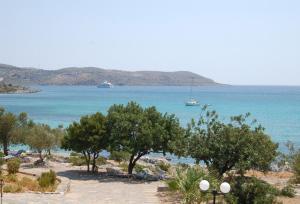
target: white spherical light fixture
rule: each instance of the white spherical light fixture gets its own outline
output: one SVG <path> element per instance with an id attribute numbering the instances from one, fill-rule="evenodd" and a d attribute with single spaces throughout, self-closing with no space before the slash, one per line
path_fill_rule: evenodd
<path id="1" fill-rule="evenodd" d="M 230 187 L 229 183 L 225 182 L 223 182 L 220 186 L 220 191 L 225 194 L 230 192 L 231 187 Z"/>
<path id="2" fill-rule="evenodd" d="M 208 181 L 206 180 L 202 180 L 199 184 L 199 188 L 203 191 L 207 191 L 209 189 L 210 185 Z"/>

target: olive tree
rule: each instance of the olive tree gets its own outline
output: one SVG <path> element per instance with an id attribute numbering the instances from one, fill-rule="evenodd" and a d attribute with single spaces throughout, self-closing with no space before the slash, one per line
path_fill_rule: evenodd
<path id="1" fill-rule="evenodd" d="M 165 154 L 166 152 L 175 153 L 179 155 L 181 154 L 178 147 L 182 145 L 182 139 L 184 135 L 184 131 L 180 126 L 178 119 L 173 115 L 164 114 L 164 115 L 157 111 L 155 107 L 143 108 L 135 102 L 129 102 L 126 106 L 122 105 L 114 105 L 108 110 L 107 121 L 107 128 L 112 149 L 116 151 L 124 151 L 130 153 L 130 157 L 128 167 L 128 173 L 132 174 L 133 169 L 138 160 L 143 156 L 148 154 L 151 152 L 160 152 Z"/>
<path id="2" fill-rule="evenodd" d="M 67 128 L 66 133 L 62 141 L 62 147 L 65 149 L 74 151 L 79 152 L 83 154 L 85 158 L 88 172 L 90 171 L 90 163 L 92 163 L 92 172 L 95 172 L 96 168 L 96 159 L 99 157 L 99 153 L 103 150 L 107 148 L 108 144 L 108 139 L 105 126 L 106 122 L 106 117 L 100 113 L 94 114 L 81 117 L 80 122 L 74 122 Z"/>
<path id="3" fill-rule="evenodd" d="M 49 153 L 51 149 L 53 149 L 56 145 L 56 136 L 53 129 L 50 128 L 50 126 L 43 124 L 34 124 L 29 130 L 26 135 L 24 143 L 28 145 L 32 150 L 36 150 L 39 153 L 40 161 L 43 161 L 43 151 L 45 151 Z"/>
<path id="4" fill-rule="evenodd" d="M 246 170 L 253 169 L 267 171 L 277 155 L 278 144 L 273 143 L 268 135 L 264 134 L 264 128 L 256 124 L 256 121 L 248 121 L 250 114 L 243 115 L 232 117 L 227 123 L 219 119 L 217 113 L 214 111 L 207 111 L 204 107 L 203 111 L 207 114 L 202 115 L 197 123 L 193 120 L 188 126 L 189 143 L 188 148 L 188 155 L 195 159 L 198 162 L 203 161 L 209 169 L 216 172 L 219 178 L 225 173 L 233 169 L 237 170 L 242 176 Z"/>
<path id="5" fill-rule="evenodd" d="M 16 115 L 10 112 L 6 112 L 4 108 L 0 107 L 0 142 L 3 146 L 3 150 L 5 155 L 8 155 L 8 148 L 11 143 L 16 143 L 23 132 L 24 131 L 20 131 L 28 124 L 27 114 L 25 113 L 21 113 L 18 115 Z"/>

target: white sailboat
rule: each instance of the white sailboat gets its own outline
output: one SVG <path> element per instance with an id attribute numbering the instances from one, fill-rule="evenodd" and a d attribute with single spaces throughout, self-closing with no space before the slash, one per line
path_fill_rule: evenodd
<path id="1" fill-rule="evenodd" d="M 200 106 L 200 102 L 194 98 L 192 98 L 192 94 L 193 90 L 192 91 L 193 84 L 193 82 L 190 90 L 190 99 L 187 101 L 185 103 L 186 106 Z"/>

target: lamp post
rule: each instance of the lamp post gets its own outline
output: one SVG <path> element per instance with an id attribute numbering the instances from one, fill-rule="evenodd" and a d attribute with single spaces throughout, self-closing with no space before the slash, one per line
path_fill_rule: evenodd
<path id="1" fill-rule="evenodd" d="M 3 192 L 4 180 L 2 179 L 0 179 L 0 186 L 1 190 L 0 188 L 1 192 L 0 193 L 2 194 L 0 195 L 1 197 L 1 204 L 2 204 Z"/>
<path id="2" fill-rule="evenodd" d="M 216 196 L 221 194 L 225 194 L 229 193 L 231 188 L 229 184 L 230 183 L 224 182 L 220 185 L 220 193 L 217 189 L 213 189 L 209 192 L 212 193 L 213 197 L 213 204 L 217 203 L 216 202 Z M 203 180 L 199 183 L 199 187 L 201 191 L 205 192 L 209 190 L 210 185 L 208 181 L 207 180 Z"/>

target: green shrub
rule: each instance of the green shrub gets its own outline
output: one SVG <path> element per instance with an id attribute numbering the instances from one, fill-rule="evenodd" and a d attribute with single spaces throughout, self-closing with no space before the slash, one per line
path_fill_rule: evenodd
<path id="1" fill-rule="evenodd" d="M 210 195 L 208 194 L 201 193 L 199 189 L 199 182 L 203 179 L 209 180 L 212 186 L 216 186 L 216 179 L 206 174 L 205 171 L 197 166 L 193 167 L 190 167 L 186 169 L 181 168 L 177 168 L 176 171 L 175 175 L 173 175 L 173 179 L 167 180 L 166 182 L 170 190 L 179 192 L 181 194 L 182 198 L 182 203 L 191 204 L 196 203 L 200 203 L 204 201 L 208 201 Z"/>
<path id="2" fill-rule="evenodd" d="M 136 164 L 134 168 L 134 170 L 138 173 L 143 171 L 143 170 L 146 166 L 138 164 Z"/>
<path id="3" fill-rule="evenodd" d="M 120 163 L 120 162 L 127 161 L 130 159 L 130 153 L 123 151 L 112 151 L 110 154 L 109 158 L 110 160 L 114 160 Z"/>
<path id="4" fill-rule="evenodd" d="M 16 158 L 14 158 L 7 161 L 7 169 L 9 174 L 14 174 L 18 172 L 20 167 L 21 162 L 20 159 Z"/>
<path id="5" fill-rule="evenodd" d="M 161 170 L 165 171 L 168 171 L 171 166 L 170 164 L 162 161 L 161 161 L 160 162 L 159 161 L 157 165 Z"/>
<path id="6" fill-rule="evenodd" d="M 18 184 L 7 184 L 9 185 L 4 185 L 3 190 L 4 193 L 14 193 L 21 192 L 22 190 L 22 186 Z"/>
<path id="7" fill-rule="evenodd" d="M 83 156 L 79 153 L 75 152 L 71 152 L 70 155 L 72 157 L 78 157 Z"/>
<path id="8" fill-rule="evenodd" d="M 295 183 L 299 184 L 300 182 L 300 151 L 299 151 L 294 155 L 292 163 L 292 168 L 294 175 L 292 179 L 292 182 Z"/>
<path id="9" fill-rule="evenodd" d="M 96 164 L 99 165 L 103 165 L 107 164 L 106 158 L 101 156 L 99 156 L 96 161 Z"/>
<path id="10" fill-rule="evenodd" d="M 84 157 L 83 156 L 77 157 L 79 156 L 70 156 L 68 160 L 73 166 L 81 166 L 86 165 L 86 161 Z"/>
<path id="11" fill-rule="evenodd" d="M 0 152 L 0 157 L 5 157 L 5 154 L 2 152 Z"/>
<path id="12" fill-rule="evenodd" d="M 40 177 L 38 178 L 39 186 L 43 188 L 46 188 L 50 186 L 54 186 L 56 179 L 56 173 L 54 171 L 50 170 L 51 171 L 42 173 Z"/>
<path id="13" fill-rule="evenodd" d="M 280 194 L 283 196 L 290 197 L 290 198 L 295 197 L 296 193 L 296 192 L 293 186 L 292 185 L 288 185 L 286 186 L 282 189 Z"/>
<path id="14" fill-rule="evenodd" d="M 226 195 L 226 199 L 228 203 L 247 204 L 272 204 L 277 203 L 276 198 L 280 193 L 277 189 L 266 182 L 258 179 L 254 177 L 235 177 L 233 182 L 231 183 L 231 187 L 232 189 L 230 194 Z"/>

